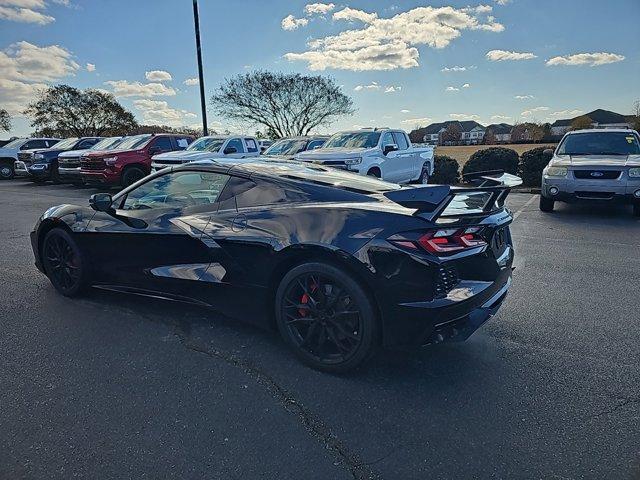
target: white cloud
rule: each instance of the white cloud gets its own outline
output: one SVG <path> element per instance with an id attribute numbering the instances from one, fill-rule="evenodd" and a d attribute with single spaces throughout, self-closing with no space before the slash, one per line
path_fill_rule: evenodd
<path id="1" fill-rule="evenodd" d="M 25 8 L 14 8 L 2 6 L 0 4 L 0 19 L 5 20 L 24 23 L 35 23 L 41 25 L 45 25 L 55 21 L 55 18 L 37 11 Z"/>
<path id="2" fill-rule="evenodd" d="M 519 52 L 500 50 L 492 50 L 486 53 L 486 58 L 491 61 L 512 61 L 527 60 L 537 58 L 535 54 L 528 52 Z"/>
<path id="3" fill-rule="evenodd" d="M 20 115 L 26 107 L 26 105 L 34 100 L 39 90 L 44 89 L 49 85 L 41 83 L 28 83 L 4 78 L 0 78 L 0 105 L 8 111 L 12 115 Z"/>
<path id="4" fill-rule="evenodd" d="M 452 86 L 447 86 L 449 87 L 446 87 L 445 91 L 450 92 L 459 91 L 460 89 L 456 87 Z"/>
<path id="5" fill-rule="evenodd" d="M 86 63 L 86 70 L 89 72 L 93 72 L 97 69 L 96 68 L 95 64 L 90 63 Z"/>
<path id="6" fill-rule="evenodd" d="M 172 88 L 160 83 L 151 83 L 143 84 L 139 82 L 130 82 L 126 80 L 120 80 L 118 81 L 108 81 L 104 83 L 110 86 L 113 88 L 113 94 L 117 97 L 142 97 L 165 96 L 172 96 L 176 95 L 176 91 Z"/>
<path id="7" fill-rule="evenodd" d="M 495 1 L 498 5 L 502 5 L 503 6 L 511 2 L 511 0 L 495 0 Z"/>
<path id="8" fill-rule="evenodd" d="M 416 126 L 418 125 L 423 126 L 428 124 L 432 122 L 432 119 L 428 117 L 423 117 L 419 118 L 413 118 L 402 120 L 400 123 L 404 125 Z"/>
<path id="9" fill-rule="evenodd" d="M 491 120 L 498 120 L 503 121 L 510 120 L 512 117 L 504 115 L 493 115 L 492 117 L 491 115 Z"/>
<path id="10" fill-rule="evenodd" d="M 296 18 L 292 15 L 289 15 L 282 20 L 281 25 L 282 29 L 289 31 L 294 30 L 302 26 L 306 26 L 308 24 L 309 20 L 305 18 Z"/>
<path id="11" fill-rule="evenodd" d="M 443 67 L 440 71 L 444 73 L 455 72 L 463 72 L 469 70 L 475 69 L 478 68 L 474 65 L 468 67 L 464 66 Z"/>
<path id="12" fill-rule="evenodd" d="M 142 112 L 143 122 L 149 124 L 158 124 L 172 126 L 183 126 L 186 119 L 198 118 L 196 114 L 188 111 L 171 108 L 166 101 L 162 101 L 143 99 L 133 101 L 135 108 Z"/>
<path id="13" fill-rule="evenodd" d="M 311 4 L 307 4 L 304 9 L 306 15 L 309 16 L 316 14 L 320 15 L 324 15 L 328 13 L 334 9 L 335 5 L 332 3 L 324 4 L 326 3 L 315 3 Z"/>
<path id="14" fill-rule="evenodd" d="M 188 86 L 194 86 L 199 84 L 199 79 L 197 78 L 187 78 L 183 83 Z"/>
<path id="15" fill-rule="evenodd" d="M 402 87 L 400 86 L 396 86 L 390 85 L 392 86 L 387 86 L 384 91 L 384 93 L 393 93 L 398 92 L 402 90 Z"/>
<path id="16" fill-rule="evenodd" d="M 571 118 L 580 115 L 584 113 L 582 110 L 576 109 L 572 109 L 574 110 L 565 110 L 553 112 L 548 115 L 550 117 Z"/>
<path id="17" fill-rule="evenodd" d="M 528 94 L 524 95 L 518 95 L 514 96 L 515 99 L 524 100 L 528 99 L 532 99 L 536 98 L 532 95 Z"/>
<path id="18" fill-rule="evenodd" d="M 349 7 L 345 7 L 345 8 L 333 14 L 332 18 L 337 21 L 341 20 L 350 21 L 359 21 L 367 24 L 371 23 L 378 18 L 377 13 L 368 13 L 361 10 L 353 9 Z"/>
<path id="19" fill-rule="evenodd" d="M 544 106 L 540 106 L 521 112 L 522 117 L 523 116 L 531 116 L 538 112 L 542 112 L 550 110 L 549 109 L 549 107 Z"/>
<path id="20" fill-rule="evenodd" d="M 474 114 L 458 113 L 453 113 L 449 114 L 449 117 L 455 120 L 479 120 L 479 116 Z"/>
<path id="21" fill-rule="evenodd" d="M 489 9 L 441 7 L 418 7 L 407 11 L 399 13 L 389 18 L 373 18 L 373 13 L 357 11 L 359 19 L 369 21 L 362 26 L 348 29 L 338 34 L 312 40 L 308 44 L 308 50 L 301 53 L 292 52 L 285 54 L 285 58 L 291 61 L 306 61 L 310 70 L 324 70 L 328 68 L 356 71 L 375 70 L 391 70 L 399 68 L 411 68 L 419 65 L 419 53 L 417 47 L 424 45 L 438 49 L 446 47 L 455 39 L 461 36 L 464 30 L 480 30 L 496 32 L 503 31 L 504 27 L 493 18 L 485 15 Z M 338 16 L 353 18 L 353 8 Z"/>
<path id="22" fill-rule="evenodd" d="M 462 88 L 469 88 L 472 86 L 468 83 L 466 83 L 462 85 Z"/>
<path id="23" fill-rule="evenodd" d="M 172 77 L 170 73 L 166 71 L 160 70 L 149 71 L 145 72 L 145 78 L 150 81 L 155 82 L 172 81 Z"/>
<path id="24" fill-rule="evenodd" d="M 357 85 L 354 89 L 354 91 L 361 91 L 365 89 L 370 90 L 378 90 L 382 87 L 376 82 L 371 82 L 371 84 L 367 85 Z"/>
<path id="25" fill-rule="evenodd" d="M 41 82 L 54 81 L 67 76 L 73 75 L 80 67 L 72 58 L 72 53 L 62 47 L 55 45 L 40 47 L 25 41 L 12 44 L 5 51 L 0 51 L 0 75 L 5 78 L 24 81 Z"/>
<path id="26" fill-rule="evenodd" d="M 403 109 L 402 111 L 401 109 L 401 113 L 406 114 L 411 112 L 411 111 L 407 109 Z"/>
<path id="27" fill-rule="evenodd" d="M 557 56 L 547 60 L 546 65 L 551 66 L 568 65 L 566 66 L 588 65 L 593 67 L 623 61 L 626 57 L 618 54 L 601 52 L 599 53 L 584 53 L 562 56 Z"/>

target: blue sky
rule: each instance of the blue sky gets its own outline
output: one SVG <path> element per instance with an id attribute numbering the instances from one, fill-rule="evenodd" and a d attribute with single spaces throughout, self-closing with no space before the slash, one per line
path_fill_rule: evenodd
<path id="1" fill-rule="evenodd" d="M 363 126 L 391 126 L 409 129 L 435 121 L 463 118 L 488 123 L 534 120 L 551 121 L 602 107 L 627 114 L 640 94 L 640 0 L 486 0 L 480 3 L 412 0 L 328 2 L 299 1 L 200 0 L 200 10 L 207 96 L 226 77 L 256 69 L 331 75 L 353 99 L 358 113 L 340 120 L 324 131 Z M 176 125 L 197 125 L 200 121 L 198 87 L 183 82 L 197 76 L 191 2 L 187 0 L 0 0 L 0 105 L 15 114 L 13 135 L 30 133 L 28 122 L 17 114 L 37 89 L 47 84 L 66 83 L 76 86 L 101 88 L 115 93 L 140 121 Z M 241 129 L 210 113 L 210 124 L 217 129 Z"/>

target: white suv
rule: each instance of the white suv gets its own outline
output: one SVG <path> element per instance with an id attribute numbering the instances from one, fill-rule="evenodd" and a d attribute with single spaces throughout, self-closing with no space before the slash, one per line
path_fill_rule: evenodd
<path id="1" fill-rule="evenodd" d="M 10 179 L 14 177 L 15 173 L 14 165 L 17 160 L 18 162 L 18 152 L 27 150 L 46 149 L 51 147 L 58 143 L 60 139 L 50 138 L 19 138 L 10 142 L 0 149 L 0 179 Z"/>

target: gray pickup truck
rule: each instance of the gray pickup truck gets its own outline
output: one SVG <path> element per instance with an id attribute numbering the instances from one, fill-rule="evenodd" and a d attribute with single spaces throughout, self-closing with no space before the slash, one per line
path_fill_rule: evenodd
<path id="1" fill-rule="evenodd" d="M 569 132 L 562 139 L 555 151 L 544 152 L 553 157 L 543 172 L 540 205 L 540 210 L 547 212 L 553 211 L 555 202 L 599 201 L 624 203 L 633 205 L 633 216 L 640 216 L 640 137 L 637 131 L 626 129 L 590 129 Z"/>

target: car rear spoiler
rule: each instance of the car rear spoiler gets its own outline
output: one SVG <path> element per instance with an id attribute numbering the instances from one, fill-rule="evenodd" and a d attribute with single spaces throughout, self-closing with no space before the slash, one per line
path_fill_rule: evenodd
<path id="1" fill-rule="evenodd" d="M 383 194 L 386 198 L 407 208 L 416 209 L 415 215 L 425 218 L 431 221 L 439 217 L 487 214 L 503 208 L 505 200 L 512 188 L 521 185 L 522 181 L 519 177 L 506 173 L 501 170 L 495 170 L 468 174 L 463 176 L 463 180 L 469 183 L 471 187 L 461 186 L 431 185 L 388 191 Z M 468 213 L 457 213 L 453 215 L 443 214 L 456 196 L 466 196 L 483 191 L 490 194 L 481 207 L 481 213 L 475 207 Z"/>

